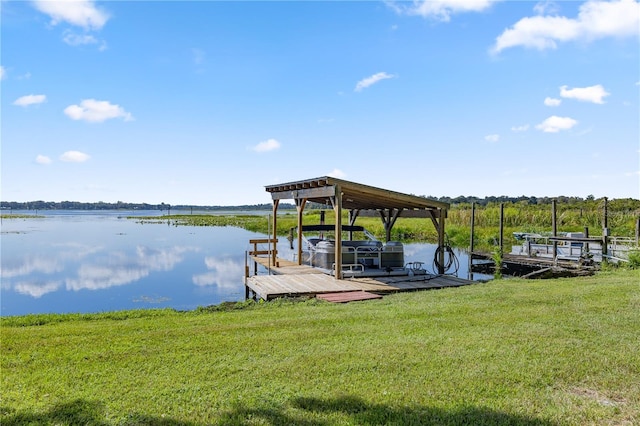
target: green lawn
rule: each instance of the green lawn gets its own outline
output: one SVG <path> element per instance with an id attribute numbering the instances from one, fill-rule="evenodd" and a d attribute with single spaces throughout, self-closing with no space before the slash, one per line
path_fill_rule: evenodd
<path id="1" fill-rule="evenodd" d="M 337 305 L 318 301 L 249 303 L 236 310 L 181 312 L 158 310 L 81 315 L 57 315 L 2 318 L 0 424 L 167 425 L 374 425 L 447 424 L 470 425 L 627 425 L 640 424 L 640 270 L 612 270 L 589 277 L 538 281 L 504 280 L 464 287 L 393 295 L 378 300 Z"/>

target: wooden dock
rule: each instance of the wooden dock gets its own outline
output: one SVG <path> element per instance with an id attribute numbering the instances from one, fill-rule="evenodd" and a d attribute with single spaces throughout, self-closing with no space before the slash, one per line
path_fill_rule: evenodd
<path id="1" fill-rule="evenodd" d="M 596 269 L 596 265 L 585 265 L 576 260 L 561 258 L 554 259 L 549 257 L 530 257 L 522 255 L 508 254 L 504 254 L 502 261 L 502 274 L 526 278 L 549 278 L 565 276 L 571 276 L 592 275 Z M 471 255 L 472 260 L 478 260 L 482 263 L 473 263 L 471 267 L 472 272 L 490 274 L 494 273 L 495 265 L 492 253 L 474 252 Z"/>
<path id="2" fill-rule="evenodd" d="M 300 296 L 313 297 L 324 294 L 347 292 L 367 292 L 381 295 L 392 293 L 463 286 L 478 283 L 469 280 L 447 275 L 386 276 L 382 277 L 366 277 L 360 278 L 338 279 L 310 266 L 304 265 L 281 259 L 276 259 L 276 266 L 271 266 L 270 273 L 246 277 L 247 296 L 251 291 L 255 298 L 270 300 L 280 297 L 296 297 Z M 269 259 L 255 256 L 252 260 L 268 268 Z"/>

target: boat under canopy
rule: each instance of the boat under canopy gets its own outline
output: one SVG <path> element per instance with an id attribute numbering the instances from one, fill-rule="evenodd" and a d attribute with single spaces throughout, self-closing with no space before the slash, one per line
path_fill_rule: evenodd
<path id="1" fill-rule="evenodd" d="M 358 277 L 405 276 L 423 275 L 427 274 L 422 262 L 410 262 L 405 264 L 404 257 L 404 245 L 398 241 L 388 241 L 384 243 L 379 240 L 362 226 L 348 225 L 343 225 L 340 237 L 342 250 L 341 263 L 341 270 L 343 278 Z M 331 225 L 304 225 L 302 229 L 302 248 L 301 255 L 302 264 L 306 264 L 319 269 L 328 274 L 333 274 L 336 269 L 336 243 L 335 227 Z M 294 228 L 296 232 L 300 233 L 299 228 Z"/>
<path id="2" fill-rule="evenodd" d="M 297 229 L 303 229 L 303 213 L 306 203 L 310 202 L 329 206 L 333 209 L 335 216 L 333 228 L 335 234 L 341 234 L 344 229 L 342 222 L 342 211 L 347 210 L 349 214 L 349 222 L 347 226 L 354 226 L 357 216 L 380 216 L 385 230 L 386 242 L 379 247 L 364 244 L 353 246 L 344 239 L 345 247 L 341 237 L 333 239 L 333 248 L 327 243 L 318 247 L 319 241 L 314 245 L 316 254 L 319 250 L 326 252 L 326 259 L 323 264 L 328 267 L 333 252 L 333 261 L 330 265 L 333 274 L 338 280 L 351 273 L 351 269 L 372 269 L 375 264 L 379 270 L 401 267 L 387 265 L 397 254 L 398 245 L 391 241 L 391 231 L 398 217 L 424 218 L 432 223 L 438 233 L 438 274 L 445 274 L 445 221 L 450 204 L 427 198 L 396 192 L 326 176 L 311 179 L 266 186 L 266 191 L 270 193 L 273 201 L 273 230 L 277 229 L 277 211 L 280 200 L 294 199 L 297 211 Z M 302 238 L 303 232 L 298 232 L 297 259 L 299 265 L 303 260 L 303 245 Z M 370 257 L 365 256 L 364 246 L 373 249 Z M 271 247 L 275 264 L 275 247 Z"/>

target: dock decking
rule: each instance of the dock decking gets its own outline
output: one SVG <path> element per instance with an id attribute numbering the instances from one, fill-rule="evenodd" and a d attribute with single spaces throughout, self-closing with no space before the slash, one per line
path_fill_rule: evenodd
<path id="1" fill-rule="evenodd" d="M 401 292 L 464 286 L 476 283 L 476 282 L 447 275 L 388 276 L 382 277 L 351 278 L 339 280 L 310 266 L 298 264 L 280 258 L 276 262 L 277 267 L 272 266 L 270 274 L 256 275 L 246 278 L 246 287 L 258 298 L 269 300 L 280 297 L 313 296 L 320 294 L 363 291 L 378 294 L 387 294 Z M 260 257 L 252 257 L 254 261 L 268 267 L 265 263 L 268 259 Z"/>

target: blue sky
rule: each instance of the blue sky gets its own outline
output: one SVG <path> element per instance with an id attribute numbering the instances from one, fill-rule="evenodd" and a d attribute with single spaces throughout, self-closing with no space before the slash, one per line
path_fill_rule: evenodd
<path id="1" fill-rule="evenodd" d="M 327 175 L 411 194 L 438 196 L 559 196 L 640 198 L 640 2 L 631 0 L 538 2 L 477 0 L 448 0 L 421 2 L 193 1 L 2 1 L 1 6 L 1 199 L 8 201 L 115 201 L 203 205 L 239 205 L 271 202 L 263 186 Z"/>

